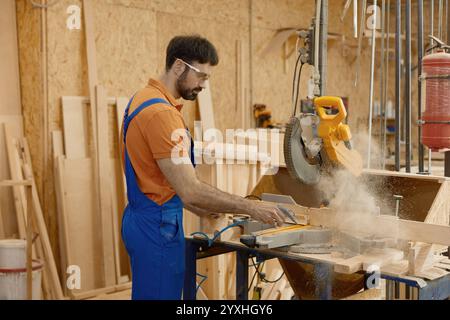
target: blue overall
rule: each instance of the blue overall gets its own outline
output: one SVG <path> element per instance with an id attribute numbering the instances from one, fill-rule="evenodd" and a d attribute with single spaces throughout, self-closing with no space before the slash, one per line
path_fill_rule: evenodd
<path id="1" fill-rule="evenodd" d="M 123 131 L 125 154 L 125 172 L 127 185 L 128 203 L 122 219 L 122 238 L 130 258 L 132 271 L 132 300 L 180 300 L 184 281 L 185 261 L 185 244 L 183 228 L 183 204 L 180 198 L 176 195 L 162 205 L 159 205 L 148 198 L 139 188 L 134 170 L 127 151 L 126 142 L 126 136 L 129 124 L 137 114 L 146 108 L 158 103 L 170 105 L 166 100 L 156 98 L 146 101 L 135 110 L 132 114 L 128 115 L 129 108 L 133 99 L 129 103 L 125 111 Z M 191 160 L 194 166 L 193 145 L 191 138 Z"/>

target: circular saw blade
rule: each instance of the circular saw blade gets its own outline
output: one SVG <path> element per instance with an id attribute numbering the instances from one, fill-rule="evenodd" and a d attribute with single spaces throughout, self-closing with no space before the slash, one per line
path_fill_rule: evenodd
<path id="1" fill-rule="evenodd" d="M 320 162 L 316 159 L 310 160 L 307 156 L 302 138 L 302 130 L 299 117 L 292 117 L 287 125 L 284 140 L 284 155 L 286 164 L 288 171 L 292 177 L 301 182 L 310 185 L 319 183 L 320 178 Z"/>

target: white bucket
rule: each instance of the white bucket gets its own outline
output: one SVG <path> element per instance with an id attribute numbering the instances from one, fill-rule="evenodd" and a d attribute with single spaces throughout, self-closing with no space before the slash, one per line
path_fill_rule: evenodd
<path id="1" fill-rule="evenodd" d="M 27 275 L 26 268 L 20 268 L 12 269 L 0 268 L 0 300 L 27 300 Z M 41 300 L 41 289 L 42 273 L 43 265 L 38 261 L 34 260 L 32 270 L 32 300 Z"/>
<path id="2" fill-rule="evenodd" d="M 0 268 L 9 269 L 13 269 L 24 268 L 26 265 L 26 240 L 10 239 L 0 240 Z"/>

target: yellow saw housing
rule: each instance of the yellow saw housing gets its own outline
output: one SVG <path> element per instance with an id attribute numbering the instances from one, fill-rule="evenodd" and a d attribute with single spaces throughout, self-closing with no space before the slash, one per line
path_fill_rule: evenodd
<path id="1" fill-rule="evenodd" d="M 323 144 L 322 150 L 325 152 L 328 158 L 333 164 L 340 165 L 344 167 L 356 176 L 360 175 L 363 167 L 362 163 L 362 159 L 359 153 L 355 150 L 349 148 L 349 144 L 352 137 L 349 126 L 343 123 L 347 116 L 347 112 L 341 98 L 328 96 L 324 96 L 315 99 L 314 101 L 315 109 L 320 120 L 317 133 L 322 140 Z M 339 110 L 336 114 L 330 115 L 326 113 L 326 108 L 331 108 Z"/>

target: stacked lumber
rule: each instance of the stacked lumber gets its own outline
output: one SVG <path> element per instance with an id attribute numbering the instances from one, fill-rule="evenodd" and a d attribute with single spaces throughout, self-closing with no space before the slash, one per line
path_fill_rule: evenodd
<path id="1" fill-rule="evenodd" d="M 119 137 L 121 123 L 128 98 L 107 98 L 103 87 L 97 86 L 95 101 L 97 109 L 95 117 L 89 117 L 92 113 L 90 99 L 85 97 L 62 97 L 63 131 L 52 132 L 53 142 L 54 172 L 57 201 L 61 264 L 63 270 L 70 272 L 62 276 L 62 280 L 67 282 L 66 294 L 73 298 L 100 289 L 128 283 L 130 278 L 127 254 L 120 239 L 121 218 L 126 202 L 126 190 L 124 177 L 121 168 L 117 146 L 110 137 Z M 109 125 L 108 121 L 110 113 L 117 119 L 114 125 Z M 97 119 L 96 133 L 93 129 L 93 119 Z M 78 279 L 72 275 L 79 276 L 79 281 L 70 281 Z M 99 148 L 92 148 L 95 144 Z"/>

